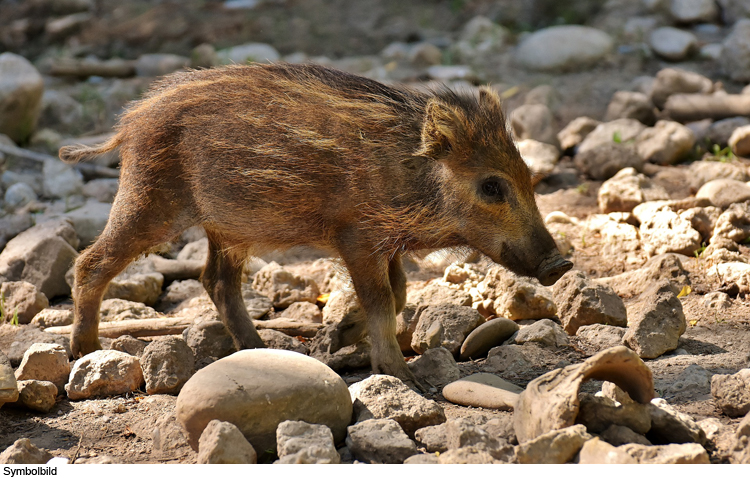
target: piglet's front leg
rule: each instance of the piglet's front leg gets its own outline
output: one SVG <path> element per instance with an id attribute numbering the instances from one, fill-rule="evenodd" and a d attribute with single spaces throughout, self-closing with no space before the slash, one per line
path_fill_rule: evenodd
<path id="1" fill-rule="evenodd" d="M 423 392 L 423 385 L 419 383 L 407 365 L 396 339 L 396 300 L 389 277 L 389 255 L 371 254 L 372 250 L 364 247 L 356 248 L 344 247 L 340 252 L 350 274 L 356 292 L 365 315 L 365 322 L 372 346 L 371 359 L 373 372 L 395 376 L 411 387 Z"/>

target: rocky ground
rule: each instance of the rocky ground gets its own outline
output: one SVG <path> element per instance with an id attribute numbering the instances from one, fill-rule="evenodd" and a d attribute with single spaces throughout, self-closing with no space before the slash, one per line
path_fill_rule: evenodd
<path id="1" fill-rule="evenodd" d="M 283 2 L 186 2 L 181 10 L 166 10 L 161 2 L 36 1 L 0 3 L 0 198 L 0 446 L 2 463 L 47 463 L 52 457 L 74 463 L 355 463 L 750 463 L 750 305 L 750 174 L 750 4 L 742 0 L 660 0 L 592 2 L 523 2 L 413 2 L 399 10 L 386 1 L 373 2 L 366 19 L 337 1 L 304 7 Z M 551 288 L 515 275 L 470 251 L 426 252 L 407 261 L 408 304 L 399 318 L 399 342 L 412 371 L 429 386 L 421 396 L 394 378 L 369 372 L 369 342 L 346 330 L 359 309 L 343 268 L 319 251 L 295 249 L 247 261 L 242 295 L 266 345 L 276 350 L 234 352 L 233 344 L 198 278 L 208 250 L 203 229 L 191 229 L 130 266 L 111 283 L 101 307 L 101 350 L 75 361 L 69 353 L 71 262 L 102 232 L 118 185 L 117 154 L 69 167 L 55 157 L 61 145 L 105 141 L 124 104 L 136 98 L 156 77 L 184 68 L 267 60 L 322 63 L 388 82 L 424 86 L 440 82 L 469 93 L 488 83 L 502 95 L 519 149 L 532 170 L 543 177 L 536 189 L 541 212 L 560 249 L 576 266 Z M 322 22 L 325 11 L 341 22 Z"/>

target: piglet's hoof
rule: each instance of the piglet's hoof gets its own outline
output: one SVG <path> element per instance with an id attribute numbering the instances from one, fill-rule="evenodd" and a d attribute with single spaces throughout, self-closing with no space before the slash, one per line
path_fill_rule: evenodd
<path id="1" fill-rule="evenodd" d="M 581 384 L 590 379 L 604 380 L 612 382 L 628 393 L 632 399 L 640 403 L 648 403 L 654 396 L 654 387 L 652 373 L 636 353 L 623 346 L 605 350 L 579 364 L 569 366 L 549 372 L 530 382 L 527 387 L 520 395 L 514 411 L 514 426 L 519 443 L 531 440 L 549 431 L 562 429 L 574 425 L 580 408 L 578 396 Z"/>
<path id="2" fill-rule="evenodd" d="M 85 338 L 77 336 L 74 333 L 71 337 L 71 352 L 74 358 L 80 358 L 88 354 L 98 350 L 103 350 L 98 338 Z"/>

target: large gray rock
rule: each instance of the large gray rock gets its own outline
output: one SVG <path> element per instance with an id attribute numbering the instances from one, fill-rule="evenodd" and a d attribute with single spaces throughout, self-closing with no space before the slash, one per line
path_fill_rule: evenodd
<path id="1" fill-rule="evenodd" d="M 346 428 L 352 417 L 352 401 L 344 381 L 331 369 L 315 359 L 293 352 L 268 349 L 242 350 L 199 370 L 183 387 L 178 397 L 176 411 L 177 419 L 186 431 L 190 445 L 195 449 L 201 434 L 209 421 L 216 419 L 232 423 L 237 426 L 256 449 L 276 449 L 276 429 L 279 423 L 288 420 L 303 420 L 307 422 L 327 425 L 332 431 L 337 442 L 343 440 Z"/>
<path id="2" fill-rule="evenodd" d="M 257 464 L 257 453 L 253 447 L 234 424 L 217 420 L 211 420 L 202 433 L 199 440 L 197 463 L 202 464 Z"/>
<path id="3" fill-rule="evenodd" d="M 146 385 L 146 393 L 151 394 L 163 393 L 168 394 L 178 394 L 180 390 L 192 375 L 194 371 L 195 359 L 192 351 L 183 339 L 176 337 L 166 337 L 150 343 L 145 349 L 140 359 L 141 366 Z"/>
<path id="4" fill-rule="evenodd" d="M 666 400 L 659 398 L 655 398 L 648 404 L 651 417 L 651 428 L 646 437 L 655 444 L 686 443 L 694 442 L 703 445 L 706 441 L 706 436 L 704 430 L 697 424 L 693 418 L 688 415 L 677 410 L 666 402 Z"/>
<path id="5" fill-rule="evenodd" d="M 403 462 L 409 457 L 417 453 L 416 444 L 406 434 L 398 422 L 391 419 L 382 418 L 380 419 L 369 419 L 350 426 L 347 430 L 348 434 L 346 441 L 348 447 L 354 457 L 368 463 L 398 464 Z"/>
<path id="6" fill-rule="evenodd" d="M 722 51 L 720 57 L 720 62 L 723 72 L 733 80 L 739 82 L 746 82 L 750 81 L 750 19 L 740 19 L 735 25 L 729 36 L 724 39 Z"/>
<path id="7" fill-rule="evenodd" d="M 623 340 L 625 344 L 636 352 L 641 358 L 648 359 L 655 358 L 669 351 L 677 349 L 679 338 L 685 332 L 687 324 L 680 299 L 677 297 L 678 291 L 668 280 L 662 280 L 652 286 L 642 294 L 638 302 L 630 307 L 629 314 L 629 328 Z"/>
<path id="8" fill-rule="evenodd" d="M 553 290 L 555 301 L 562 324 L 568 334 L 575 335 L 581 326 L 597 324 L 597 323 L 616 326 L 627 326 L 627 314 L 624 303 L 611 288 L 599 285 L 591 281 L 581 271 L 572 271 L 567 273 L 554 285 Z"/>
<path id="9" fill-rule="evenodd" d="M 324 425 L 312 424 L 301 421 L 286 421 L 279 424 L 276 431 L 278 463 L 285 464 L 339 464 L 341 459 L 335 447 L 333 436 L 330 429 Z"/>
<path id="10" fill-rule="evenodd" d="M 0 54 L 0 134 L 5 134 L 15 141 L 20 142 L 24 141 L 33 133 L 40 113 L 43 88 L 43 81 L 42 77 L 35 67 L 27 60 L 21 56 L 8 52 Z"/>
<path id="11" fill-rule="evenodd" d="M 446 418 L 443 410 L 436 402 L 426 399 L 409 388 L 396 377 L 385 375 L 374 375 L 362 381 L 354 384 L 349 387 L 356 420 L 359 422 L 370 419 L 392 419 L 399 423 L 407 434 L 412 435 L 419 428 L 438 424 L 445 422 Z"/>
<path id="12" fill-rule="evenodd" d="M 78 238 L 72 225 L 67 220 L 54 220 L 39 224 L 23 232 L 11 240 L 0 254 L 0 276 L 10 281 L 26 281 L 36 286 L 49 299 L 61 295 L 69 295 L 71 291 L 65 279 L 65 274 L 77 256 Z"/>
<path id="13" fill-rule="evenodd" d="M 134 391 L 142 386 L 144 380 L 142 370 L 137 358 L 123 352 L 111 350 L 101 350 L 90 353 L 78 360 L 71 371 L 69 382 L 64 386 L 70 400 L 77 400 L 102 396 L 112 396 Z"/>
<path id="14" fill-rule="evenodd" d="M 523 67 L 531 70 L 548 71 L 568 71 L 575 70 L 589 66 L 599 61 L 611 52 L 614 46 L 612 38 L 602 31 L 590 27 L 571 25 L 544 28 L 526 37 L 519 45 L 515 54 L 516 61 Z"/>

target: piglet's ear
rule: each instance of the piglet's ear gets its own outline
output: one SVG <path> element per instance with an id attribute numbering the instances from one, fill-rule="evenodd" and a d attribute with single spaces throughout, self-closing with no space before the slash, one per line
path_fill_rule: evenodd
<path id="1" fill-rule="evenodd" d="M 495 90 L 488 86 L 482 86 L 479 91 L 479 95 L 480 105 L 502 112 L 502 101 L 500 97 Z"/>
<path id="2" fill-rule="evenodd" d="M 436 98 L 432 98 L 427 102 L 421 135 L 421 147 L 417 153 L 417 155 L 434 159 L 438 159 L 449 154 L 458 146 L 466 125 L 465 117 L 459 109 L 450 106 Z"/>

